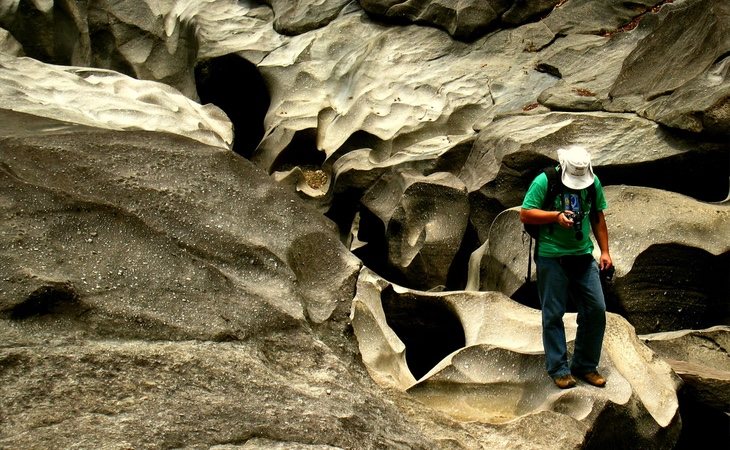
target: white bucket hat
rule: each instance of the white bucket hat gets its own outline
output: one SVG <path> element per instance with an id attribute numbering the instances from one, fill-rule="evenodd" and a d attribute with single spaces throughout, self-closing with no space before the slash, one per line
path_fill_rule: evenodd
<path id="1" fill-rule="evenodd" d="M 592 168 L 590 155 L 585 148 L 578 146 L 572 146 L 564 149 L 562 148 L 557 150 L 559 162 L 561 167 L 561 181 L 566 187 L 577 190 L 584 189 L 594 183 L 594 174 Z"/>

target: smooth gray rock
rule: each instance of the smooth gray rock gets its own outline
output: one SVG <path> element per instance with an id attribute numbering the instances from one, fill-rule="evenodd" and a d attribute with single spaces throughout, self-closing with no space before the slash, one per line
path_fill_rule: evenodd
<path id="1" fill-rule="evenodd" d="M 510 6 L 510 0 L 466 1 L 457 3 L 439 0 L 359 0 L 362 7 L 371 14 L 388 19 L 430 24 L 444 29 L 451 35 L 459 39 L 472 39 L 484 33 L 489 27 L 494 25 L 500 17 Z"/>
<path id="2" fill-rule="evenodd" d="M 201 105 L 190 100 L 175 89 L 160 83 L 135 79 L 113 71 L 69 66 L 56 66 L 42 63 L 32 58 L 20 58 L 0 53 L 0 97 L 3 107 L 11 110 L 78 124 L 114 130 L 142 130 L 167 132 L 191 138 L 203 143 L 225 149 L 230 148 L 233 138 L 233 130 L 227 116 L 215 105 Z M 51 89 L 41 80 L 53 80 Z M 49 88 L 54 94 L 49 96 Z"/>
<path id="3" fill-rule="evenodd" d="M 692 442 L 698 445 L 712 447 L 726 438 L 730 418 L 728 414 L 730 410 L 730 359 L 728 355 L 730 326 L 718 326 L 707 329 L 660 333 L 639 336 L 644 342 L 671 365 L 673 369 L 684 381 L 679 393 L 680 407 L 682 412 L 684 435 L 687 436 L 682 444 Z"/>
<path id="4" fill-rule="evenodd" d="M 730 346 L 730 325 L 714 327 L 702 330 L 688 330 L 650 334 L 639 336 L 644 342 L 671 365 L 673 369 L 685 381 L 685 389 L 690 391 L 694 400 L 704 405 L 710 406 L 718 411 L 727 413 L 730 409 L 730 357 L 728 353 Z"/>
<path id="5" fill-rule="evenodd" d="M 230 125 L 218 108 L 180 101 L 197 98 L 192 69 L 198 62 L 226 55 L 245 58 L 258 67 L 272 101 L 263 125 L 267 131 L 252 160 L 338 222 L 340 236 L 358 232 L 362 195 L 374 185 L 407 172 L 417 178 L 447 172 L 465 187 L 471 217 L 461 240 L 453 239 L 438 258 L 457 272 L 467 264 L 462 253 L 483 243 L 494 216 L 520 202 L 531 172 L 553 161 L 555 147 L 568 143 L 585 143 L 601 149 L 598 170 L 607 184 L 643 185 L 684 194 L 710 202 L 727 198 L 727 58 L 706 59 L 715 49 L 670 44 L 683 11 L 696 11 L 695 22 L 682 24 L 689 36 L 722 37 L 724 3 L 699 0 L 616 2 L 611 0 L 552 2 L 508 2 L 499 26 L 535 21 L 503 31 L 492 21 L 489 34 L 458 43 L 442 30 L 423 25 L 436 23 L 470 27 L 484 15 L 453 17 L 449 11 L 468 11 L 469 2 L 400 2 L 428 10 L 429 21 L 406 19 L 398 23 L 371 18 L 353 1 L 334 15 L 338 1 L 265 3 L 245 0 L 115 1 L 55 1 L 0 0 L 0 23 L 24 48 L 11 44 L 10 55 L 29 54 L 52 62 L 108 68 L 175 87 L 140 83 L 98 70 L 20 65 L 0 85 L 15 94 L 1 98 L 28 113 L 80 123 L 88 127 L 34 119 L 21 128 L 4 119 L 0 125 L 17 151 L 17 142 L 36 143 L 43 150 L 7 153 L 19 171 L 5 178 L 7 197 L 34 206 L 2 223 L 9 267 L 32 267 L 2 278 L 6 322 L 3 342 L 39 345 L 23 356 L 34 365 L 50 341 L 76 336 L 83 345 L 95 345 L 86 336 L 143 336 L 180 339 L 230 340 L 266 349 L 261 334 L 303 342 L 291 352 L 317 360 L 308 347 L 320 339 L 357 381 L 347 382 L 345 405 L 372 405 L 372 409 L 339 419 L 316 440 L 306 437 L 305 416 L 329 425 L 334 419 L 311 408 L 282 412 L 285 432 L 262 432 L 258 421 L 232 440 L 186 425 L 181 436 L 173 419 L 141 437 L 141 421 L 132 421 L 133 443 L 193 441 L 189 446 L 238 445 L 442 448 L 446 447 L 569 448 L 584 445 L 588 430 L 568 415 L 552 411 L 529 415 L 507 425 L 457 421 L 421 406 L 409 395 L 391 395 L 372 386 L 354 355 L 354 343 L 342 313 L 352 260 L 335 242 L 339 234 L 325 221 L 313 218 L 314 235 L 305 233 L 310 216 L 293 215 L 303 234 L 290 234 L 282 247 L 276 219 L 252 247 L 241 246 L 237 234 L 203 245 L 200 214 L 217 218 L 209 225 L 245 226 L 239 210 L 219 198 L 216 204 L 190 190 L 217 186 L 240 201 L 262 202 L 248 208 L 268 224 L 268 207 L 285 223 L 290 212 L 257 187 L 240 192 L 250 174 L 229 152 Z M 667 283 L 667 268 L 655 264 L 671 257 L 671 268 L 695 281 L 727 267 L 727 257 L 698 248 L 661 242 L 636 257 L 638 284 L 620 276 L 613 286 L 652 309 Z M 656 316 L 673 327 L 694 321 L 712 295 L 685 279 L 672 276 L 679 301 Z M 159 178 L 182 157 L 159 149 L 178 146 L 193 153 L 203 147 L 178 136 L 188 136 L 218 148 L 209 151 L 210 164 Z M 632 202 L 625 222 L 664 223 L 669 210 L 662 194 L 649 208 Z M 699 55 L 702 64 L 667 80 L 661 63 L 636 72 L 652 49 L 679 67 Z M 104 157 L 88 158 L 89 143 L 65 152 L 77 131 L 82 138 L 114 136 Z M 657 94 L 649 99 L 640 92 L 611 96 L 620 74 Z M 95 166 L 106 167 L 108 185 L 96 197 L 81 189 L 82 181 L 97 179 Z M 715 228 L 701 226 L 686 233 L 695 241 L 723 241 Z M 110 129 L 166 131 L 179 137 L 151 138 L 153 152 L 146 146 L 147 132 L 89 130 L 90 126 Z M 150 255 L 163 255 L 159 276 L 139 276 Z M 99 369 L 109 360 L 100 359 L 89 366 L 66 366 L 71 379 Z M 53 259 L 71 246 L 95 251 L 77 259 Z M 606 417 L 623 416 L 639 404 L 629 403 L 603 410 Z M 30 186 L 24 183 L 37 165 L 52 174 Z M 28 391 L 15 371 L 7 380 L 10 393 Z M 9 447 L 57 447 L 50 438 L 42 443 L 8 441 Z M 430 218 L 450 216 L 443 208 L 430 210 L 421 204 L 417 210 Z M 108 446 L 126 445 L 125 432 L 111 431 Z M 244 274 L 230 282 L 207 264 Z M 444 312 L 432 303 L 413 306 L 425 315 Z M 0 428 L 18 439 L 34 439 L 21 428 Z M 626 315 L 640 327 L 656 327 L 646 316 Z M 386 244 L 378 248 L 369 262 L 387 261 Z M 139 303 L 114 303 L 126 288 Z M 460 192 L 454 229 L 461 230 L 463 205 Z M 252 374 L 268 381 L 288 368 Z M 681 81 L 671 93 L 653 89 L 670 81 Z M 43 242 L 58 242 L 54 252 L 33 250 Z M 590 434 L 598 447 L 616 434 Z M 323 384 L 295 377 L 295 389 Z M 157 408 L 160 416 L 179 414 L 174 405 Z M 48 402 L 70 405 L 68 390 Z M 128 236 L 122 245 L 102 247 L 122 233 Z M 672 442 L 675 425 L 654 441 Z M 613 429 L 633 429 L 637 422 L 631 418 Z M 207 302 L 188 305 L 191 295 L 204 295 Z M 282 35 L 276 27 L 290 27 L 302 34 Z M 517 249 L 510 257 L 521 259 L 516 274 L 527 268 Z M 621 241 L 630 244 L 646 237 L 639 233 Z M 389 290 L 385 298 L 392 308 L 398 297 Z M 110 89 L 87 89 L 91 79 Z M 557 110 L 591 110 L 591 114 L 568 114 Z M 66 169 L 66 157 L 85 155 Z M 722 314 L 708 310 L 710 320 L 726 320 Z M 22 400 L 14 411 L 32 411 Z M 79 418 L 71 405 L 63 416 Z M 99 437 L 103 424 L 87 433 Z M 227 183 L 212 181 L 222 172 Z M 188 308 L 206 322 L 189 317 Z M 239 420 L 234 413 L 220 423 Z M 137 162 L 119 162 L 132 155 Z"/>
<path id="6" fill-rule="evenodd" d="M 705 0 L 680 2 L 675 8 L 668 8 L 657 28 L 642 41 L 626 59 L 610 91 L 610 95 L 619 104 L 622 97 L 640 97 L 648 103 L 638 108 L 642 115 L 665 125 L 694 132 L 707 131 L 726 136 L 730 127 L 727 111 L 727 104 L 730 91 L 727 72 L 728 60 L 726 55 L 730 47 L 730 37 L 726 31 L 730 26 L 730 3 Z M 656 71 L 665 75 L 661 77 L 646 77 L 647 71 Z"/>
<path id="7" fill-rule="evenodd" d="M 287 445 L 329 445 L 343 448 L 432 447 L 449 434 L 458 434 L 458 424 L 424 425 L 431 413 L 406 396 L 385 394 L 375 386 L 357 361 L 346 323 L 359 264 L 337 240 L 332 225 L 247 161 L 228 151 L 169 134 L 98 129 L 2 110 L 0 158 L 0 214 L 3 218 L 0 250 L 0 376 L 2 380 L 0 446 L 20 448 L 105 447 L 207 447 L 225 443 L 242 444 L 254 437 Z"/>
<path id="8" fill-rule="evenodd" d="M 275 16 L 274 24 L 274 29 L 281 34 L 290 35 L 295 35 L 303 33 L 326 26 L 353 0 L 264 0 L 273 8 Z"/>
<path id="9" fill-rule="evenodd" d="M 0 53 L 3 53 L 15 56 L 24 56 L 24 53 L 22 47 L 8 31 L 0 28 Z"/>
<path id="10" fill-rule="evenodd" d="M 513 0 L 492 0 L 484 1 L 470 0 L 455 2 L 440 0 L 361 0 L 360 4 L 369 13 L 393 21 L 402 21 L 427 24 L 441 28 L 457 39 L 468 40 L 473 40 L 482 36 L 489 31 L 504 25 L 520 25 L 549 12 L 560 0 L 539 0 L 535 1 Z"/>
<path id="11" fill-rule="evenodd" d="M 640 0 L 629 2 L 618 3 L 612 0 L 569 0 L 560 3 L 558 7 L 548 16 L 542 22 L 556 34 L 603 34 L 616 31 L 627 24 L 650 11 L 653 6 L 664 3 L 656 0 Z"/>
<path id="12" fill-rule="evenodd" d="M 67 448 L 71 447 L 136 448 L 207 448 L 226 444 L 247 448 L 305 448 L 310 449 L 343 448 L 384 448 L 402 445 L 412 449 L 439 446 L 439 441 L 425 436 L 432 432 L 403 419 L 410 413 L 392 403 L 410 404 L 406 396 L 384 393 L 368 379 L 366 374 L 338 351 L 339 342 L 326 342 L 301 328 L 284 331 L 269 331 L 244 342 L 221 343 L 194 341 L 179 342 L 138 340 L 122 341 L 109 340 L 93 341 L 52 337 L 50 341 L 31 342 L 24 340 L 11 347 L 5 339 L 0 352 L 1 373 L 0 400 L 3 410 L 3 423 L 0 427 L 0 445 L 7 448 Z M 427 416 L 429 412 L 411 400 L 413 415 Z M 0 324 L 0 335 L 6 338 L 8 328 L 18 328 L 2 320 Z"/>
<path id="13" fill-rule="evenodd" d="M 4 122 L 15 124 L 12 136 L 3 138 L 2 157 L 3 189 L 6 193 L 2 260 L 2 309 L 5 317 L 26 321 L 29 327 L 45 333 L 81 333 L 104 338 L 238 340 L 265 331 L 286 328 L 306 320 L 319 324 L 347 305 L 359 263 L 341 245 L 332 226 L 314 211 L 300 204 L 250 163 L 228 151 L 170 135 L 141 132 L 118 132 L 69 126 L 52 128 L 54 122 L 4 111 Z M 50 129 L 38 137 L 31 132 L 44 125 Z M 31 127 L 28 133 L 18 136 L 17 128 Z M 282 204 L 280 209 L 270 209 L 274 203 Z"/>

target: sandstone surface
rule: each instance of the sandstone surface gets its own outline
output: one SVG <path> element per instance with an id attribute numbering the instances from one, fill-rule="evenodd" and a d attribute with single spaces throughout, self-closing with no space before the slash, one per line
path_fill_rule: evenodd
<path id="1" fill-rule="evenodd" d="M 667 448 L 711 440 L 728 427 L 704 412 L 718 410 L 709 393 L 725 386 L 713 361 L 722 351 L 705 352 L 697 342 L 722 342 L 713 326 L 728 324 L 728 195 L 730 191 L 728 96 L 728 4 L 711 0 L 540 0 L 443 1 L 439 0 L 0 0 L 0 241 L 0 379 L 0 447 L 369 448 L 604 448 L 608 446 Z M 584 387 L 559 393 L 541 371 L 538 312 L 506 298 L 528 299 L 527 250 L 515 212 L 534 173 L 556 161 L 555 149 L 575 143 L 587 145 L 609 197 L 608 220 L 618 275 L 605 286 L 611 312 L 603 365 L 614 382 L 603 392 Z M 639 340 L 634 334 L 678 330 L 694 360 L 650 339 Z M 684 389 L 658 354 L 686 380 Z"/>

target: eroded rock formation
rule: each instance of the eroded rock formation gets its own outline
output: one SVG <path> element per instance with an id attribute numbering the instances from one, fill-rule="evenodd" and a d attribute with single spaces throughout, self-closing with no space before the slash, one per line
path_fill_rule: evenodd
<path id="1" fill-rule="evenodd" d="M 353 327 L 359 339 L 363 360 L 374 379 L 386 386 L 406 390 L 424 403 L 462 420 L 495 423 L 510 422 L 513 428 L 534 419 L 531 415 L 549 415 L 558 412 L 575 420 L 569 429 L 545 430 L 546 436 L 561 435 L 576 436 L 588 429 L 601 430 L 608 425 L 601 422 L 622 423 L 622 438 L 610 437 L 599 431 L 593 436 L 585 435 L 573 445 L 590 447 L 632 442 L 641 447 L 660 448 L 672 444 L 679 430 L 678 407 L 674 392 L 679 382 L 667 364 L 658 359 L 632 334 L 631 325 L 619 316 L 609 314 L 600 370 L 608 375 L 610 382 L 604 390 L 582 385 L 575 390 L 563 391 L 553 385 L 545 372 L 542 354 L 540 312 L 521 305 L 496 292 L 424 293 L 396 287 L 365 269 L 358 282 L 358 291 L 353 303 Z M 398 315 L 385 314 L 383 302 L 386 295 L 397 295 L 390 308 L 403 308 L 411 312 L 412 320 L 419 320 L 419 314 L 413 303 L 441 302 L 463 327 L 464 345 L 450 351 L 424 375 L 415 378 L 407 354 L 428 342 L 416 342 L 408 346 L 390 325 Z M 575 314 L 566 317 L 568 341 L 573 341 L 576 329 Z"/>
<path id="2" fill-rule="evenodd" d="M 675 376 L 633 333 L 727 324 L 728 222 L 728 5 L 710 0 L 643 0 L 618 4 L 614 0 L 477 1 L 215 0 L 94 0 L 68 1 L 0 0 L 0 209 L 3 216 L 0 286 L 1 447 L 129 446 L 205 447 L 231 444 L 249 447 L 422 448 L 594 448 L 640 442 L 645 448 L 673 446 L 680 430 Z M 618 276 L 606 288 L 612 313 L 603 366 L 609 372 L 609 389 L 557 392 L 541 370 L 537 312 L 504 296 L 524 297 L 527 252 L 515 211 L 535 171 L 555 162 L 555 148 L 574 143 L 586 144 L 609 195 L 608 219 Z M 473 251 L 471 287 L 495 291 L 466 293 L 468 259 Z M 357 299 L 351 304 L 361 264 L 381 275 L 362 270 Z M 356 337 L 346 318 L 352 307 Z"/>
<path id="3" fill-rule="evenodd" d="M 711 445 L 724 439 L 730 420 L 727 413 L 730 409 L 729 385 L 730 381 L 730 357 L 727 352 L 730 347 L 730 326 L 717 326 L 706 329 L 659 333 L 641 336 L 642 340 L 670 364 L 675 372 L 681 376 L 684 382 L 679 394 L 680 403 L 683 411 L 683 427 L 689 430 L 685 435 L 694 437 L 680 440 L 679 445 Z"/>

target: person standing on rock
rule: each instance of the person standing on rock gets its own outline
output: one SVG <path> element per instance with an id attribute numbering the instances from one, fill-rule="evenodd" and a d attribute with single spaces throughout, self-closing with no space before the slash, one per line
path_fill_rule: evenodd
<path id="1" fill-rule="evenodd" d="M 603 211 L 607 206 L 602 186 L 592 170 L 590 155 L 583 147 L 575 146 L 558 150 L 559 166 L 555 168 L 554 187 L 550 185 L 548 169 L 533 180 L 524 199 L 519 219 L 526 225 L 538 226 L 539 232 L 536 242 L 535 259 L 537 270 L 537 284 L 542 312 L 542 330 L 547 372 L 561 389 L 575 387 L 577 377 L 594 386 L 605 387 L 606 379 L 597 371 L 606 323 L 604 298 L 598 271 L 612 269 L 612 260 L 609 252 L 608 233 Z M 577 306 L 577 326 L 573 358 L 569 363 L 563 318 L 569 296 Z M 598 262 L 592 256 L 593 244 L 589 236 L 591 228 L 600 249 L 600 258 Z"/>

